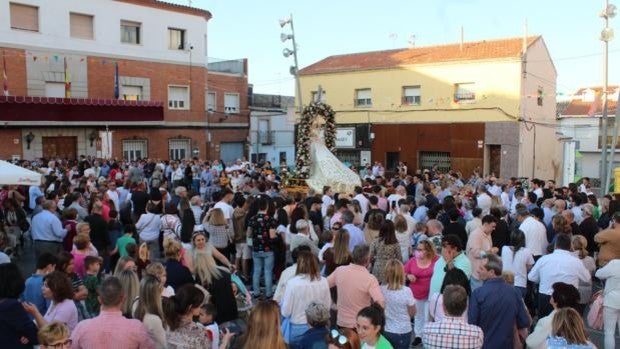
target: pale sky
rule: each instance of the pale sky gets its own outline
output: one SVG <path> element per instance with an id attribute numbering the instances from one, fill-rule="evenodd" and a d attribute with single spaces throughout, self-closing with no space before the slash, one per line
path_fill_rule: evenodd
<path id="1" fill-rule="evenodd" d="M 411 37 L 415 34 L 415 47 L 453 43 L 460 41 L 460 27 L 464 27 L 465 41 L 473 41 L 523 36 L 526 18 L 529 35 L 542 35 L 554 61 L 558 74 L 558 93 L 570 94 L 583 86 L 602 85 L 603 44 L 598 38 L 605 22 L 597 15 L 603 8 L 603 1 L 583 0 L 562 1 L 558 0 L 387 0 L 380 1 L 354 0 L 192 0 L 192 6 L 208 10 L 214 15 L 208 25 L 208 48 L 210 57 L 230 59 L 249 58 L 249 82 L 254 84 L 254 92 L 288 95 L 294 95 L 294 81 L 288 70 L 293 63 L 292 57 L 284 58 L 281 51 L 286 47 L 293 48 L 290 40 L 285 43 L 280 42 L 280 32 L 290 32 L 290 27 L 280 28 L 278 20 L 293 14 L 300 69 L 331 55 L 408 47 Z M 620 15 L 610 20 L 610 26 L 616 30 L 616 39 L 609 44 L 609 84 L 620 84 Z M 168 0 L 187 5 L 189 0 Z"/>

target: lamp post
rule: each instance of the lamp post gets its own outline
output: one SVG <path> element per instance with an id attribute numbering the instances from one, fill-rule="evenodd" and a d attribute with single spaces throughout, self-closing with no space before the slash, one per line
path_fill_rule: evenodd
<path id="1" fill-rule="evenodd" d="M 614 35 L 613 29 L 609 27 L 609 19 L 615 17 L 616 13 L 616 6 L 612 4 L 609 4 L 609 0 L 604 0 L 605 7 L 599 16 L 605 20 L 605 26 L 601 33 L 600 40 L 603 41 L 603 87 L 602 96 L 603 100 L 602 121 L 602 142 L 601 146 L 602 150 L 601 163 L 601 183 L 604 187 L 600 189 L 602 195 L 607 194 L 609 185 L 609 179 L 607 165 L 607 156 L 608 144 L 607 140 L 608 132 L 608 122 L 607 118 L 608 106 L 608 46 Z"/>
<path id="2" fill-rule="evenodd" d="M 282 33 L 280 37 L 281 41 L 285 43 L 288 39 L 292 40 L 293 50 L 286 48 L 282 52 L 284 57 L 288 57 L 293 54 L 294 60 L 294 66 L 290 66 L 290 73 L 295 76 L 297 93 L 299 103 L 298 108 L 299 114 L 301 115 L 303 109 L 301 89 L 299 74 L 298 64 L 297 49 L 295 38 L 293 19 L 292 14 L 291 14 L 288 19 L 280 20 L 279 24 L 282 29 L 285 25 L 290 24 L 291 30 L 291 34 Z"/>

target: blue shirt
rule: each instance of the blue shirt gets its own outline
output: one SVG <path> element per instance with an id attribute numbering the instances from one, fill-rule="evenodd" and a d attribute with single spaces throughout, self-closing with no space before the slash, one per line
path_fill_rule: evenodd
<path id="1" fill-rule="evenodd" d="M 36 199 L 39 197 L 44 196 L 44 195 L 39 186 L 30 186 L 29 191 L 29 207 L 30 209 L 34 209 L 36 205 Z"/>
<path id="2" fill-rule="evenodd" d="M 352 224 L 347 224 L 341 227 L 349 233 L 349 244 L 348 248 L 351 253 L 357 244 L 358 245 L 365 244 L 365 241 L 364 234 L 359 228 Z"/>
<path id="3" fill-rule="evenodd" d="M 326 348 L 325 337 L 328 333 L 327 328 L 323 327 L 316 328 L 311 328 L 304 333 L 301 338 L 298 344 L 298 349 L 322 349 Z"/>
<path id="4" fill-rule="evenodd" d="M 200 179 L 200 180 L 205 181 L 206 185 L 209 186 L 210 186 L 213 180 L 213 175 L 212 175 L 210 170 L 204 170 L 201 172 Z"/>
<path id="5" fill-rule="evenodd" d="M 484 341 L 483 348 L 511 348 L 513 345 L 513 332 L 515 323 L 519 329 L 526 328 L 530 325 L 530 320 L 521 297 L 515 292 L 514 287 L 506 283 L 501 277 L 496 277 L 485 281 L 482 287 L 477 289 L 472 293 L 468 310 L 468 317 L 469 323 L 480 327 L 484 333 Z"/>
<path id="6" fill-rule="evenodd" d="M 428 209 L 428 207 L 424 206 L 420 206 L 414 211 L 413 218 L 418 222 L 425 223 L 428 219 L 427 215 Z"/>
<path id="7" fill-rule="evenodd" d="M 38 240 L 62 242 L 67 232 L 63 227 L 59 218 L 49 210 L 42 210 L 42 212 L 35 215 L 32 219 L 31 232 L 33 240 Z"/>
<path id="8" fill-rule="evenodd" d="M 42 296 L 42 290 L 44 275 L 34 274 L 25 281 L 25 288 L 24 292 L 22 296 L 23 301 L 31 303 L 35 305 L 38 309 L 41 314 L 46 314 L 49 304 L 49 302 Z"/>

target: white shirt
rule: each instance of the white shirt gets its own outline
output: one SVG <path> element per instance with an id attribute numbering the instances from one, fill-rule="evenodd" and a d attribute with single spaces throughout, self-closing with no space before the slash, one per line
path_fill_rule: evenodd
<path id="1" fill-rule="evenodd" d="M 533 191 L 536 194 L 537 198 L 538 199 L 543 197 L 543 192 L 542 188 L 538 188 Z"/>
<path id="2" fill-rule="evenodd" d="M 323 204 L 322 202 L 321 210 L 322 216 L 325 217 L 329 206 L 334 204 L 334 200 L 329 196 L 327 195 L 323 195 L 322 198 Z"/>
<path id="3" fill-rule="evenodd" d="M 540 256 L 545 254 L 548 243 L 546 233 L 546 229 L 544 225 L 535 218 L 530 216 L 523 221 L 519 227 L 519 229 L 523 231 L 525 236 L 525 247 L 529 249 L 534 256 Z"/>
<path id="4" fill-rule="evenodd" d="M 395 234 L 397 239 L 400 246 L 402 262 L 405 263 L 409 260 L 409 250 L 411 239 L 411 235 L 408 231 L 402 232 L 400 232 L 396 231 Z"/>
<path id="5" fill-rule="evenodd" d="M 591 280 L 590 272 L 586 269 L 581 261 L 570 252 L 556 248 L 553 253 L 541 257 L 536 263 L 528 275 L 528 280 L 539 283 L 539 292 L 548 295 L 552 295 L 553 291 L 552 285 L 557 282 L 563 282 L 572 285 L 578 290 L 580 280 L 586 282 Z"/>
<path id="6" fill-rule="evenodd" d="M 514 286 L 523 287 L 523 288 L 527 287 L 527 265 L 532 266 L 534 263 L 533 255 L 526 247 L 518 249 L 516 256 L 510 246 L 503 246 L 501 253 L 501 257 L 503 265 L 503 271 L 511 271 L 514 275 Z"/>
<path id="7" fill-rule="evenodd" d="M 493 196 L 500 196 L 502 192 L 500 187 L 496 185 L 492 185 L 488 190 Z"/>
<path id="8" fill-rule="evenodd" d="M 573 211 L 574 216 L 574 220 L 577 224 L 581 224 L 584 218 L 583 217 L 581 209 L 581 206 L 578 206 L 571 208 L 572 213 Z"/>
<path id="9" fill-rule="evenodd" d="M 139 234 L 140 239 L 144 241 L 155 241 L 158 239 L 161 226 L 161 217 L 152 213 L 146 213 L 141 215 L 137 223 L 136 224 L 136 228 Z"/>
<path id="10" fill-rule="evenodd" d="M 407 229 L 410 235 L 414 233 L 415 229 L 415 224 L 416 226 L 417 222 L 410 214 L 406 213 L 407 214 L 402 214 L 404 217 L 407 223 Z"/>
<path id="11" fill-rule="evenodd" d="M 408 311 L 408 306 L 412 306 L 416 304 L 411 290 L 409 287 L 404 286 L 399 290 L 388 290 L 386 285 L 381 285 L 381 291 L 385 299 L 385 316 L 386 318 L 385 331 L 398 334 L 404 334 L 412 331 L 411 320 Z"/>
<path id="12" fill-rule="evenodd" d="M 227 221 L 232 219 L 233 212 L 234 210 L 232 206 L 225 202 L 221 201 L 220 201 L 215 204 L 213 208 L 219 208 L 223 211 L 224 217 Z"/>
<path id="13" fill-rule="evenodd" d="M 605 287 L 604 292 L 604 306 L 609 307 L 615 309 L 620 309 L 620 260 L 617 259 L 612 260 L 606 265 L 595 273 L 595 276 L 600 279 L 606 279 Z"/>
<path id="14" fill-rule="evenodd" d="M 288 267 L 281 273 L 273 298 L 274 300 L 282 305 L 282 299 L 283 299 L 288 281 L 294 277 L 296 273 L 297 265 L 295 262 L 294 264 Z"/>
<path id="15" fill-rule="evenodd" d="M 490 196 L 485 193 L 481 194 L 477 197 L 477 202 L 478 206 L 482 211 L 482 216 L 487 215 L 490 213 L 490 209 L 492 204 L 492 200 Z"/>
<path id="16" fill-rule="evenodd" d="M 509 194 L 505 192 L 502 192 L 500 196 L 501 197 L 502 205 L 508 210 L 512 209 L 511 208 L 511 202 Z"/>
<path id="17" fill-rule="evenodd" d="M 291 324 L 307 324 L 307 319 L 305 313 L 307 306 L 312 302 L 322 303 L 329 309 L 331 305 L 331 297 L 329 285 L 326 278 L 320 277 L 312 281 L 308 275 L 297 275 L 288 281 L 286 287 L 282 301 L 282 315 L 290 318 Z"/>
<path id="18" fill-rule="evenodd" d="M 365 216 L 368 210 L 369 206 L 369 201 L 366 197 L 365 195 L 360 193 L 361 194 L 357 194 L 353 199 L 358 201 L 360 205 L 361 209 L 361 212 L 362 216 Z"/>
<path id="19" fill-rule="evenodd" d="M 108 190 L 106 192 L 107 197 L 111 200 L 113 201 L 115 208 L 114 208 L 118 213 L 120 210 L 120 196 L 117 190 L 114 191 Z"/>
<path id="20" fill-rule="evenodd" d="M 390 194 L 387 199 L 389 206 L 388 210 L 391 209 L 392 205 L 393 205 L 392 202 L 395 202 L 396 207 L 398 207 L 398 201 L 402 199 L 406 199 L 407 198 L 398 194 Z"/>

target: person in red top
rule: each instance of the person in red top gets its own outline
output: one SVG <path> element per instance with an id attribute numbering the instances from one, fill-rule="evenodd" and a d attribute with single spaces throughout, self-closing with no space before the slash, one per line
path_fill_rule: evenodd
<path id="1" fill-rule="evenodd" d="M 426 322 L 428 315 L 428 302 L 430 286 L 430 282 L 432 277 L 435 263 L 438 259 L 433 246 L 427 239 L 419 242 L 414 252 L 414 257 L 409 260 L 404 267 L 406 276 L 409 281 L 409 287 L 411 288 L 416 304 L 417 311 L 415 316 L 414 329 L 415 336 L 414 345 L 419 345 L 422 340 L 420 336 Z"/>

